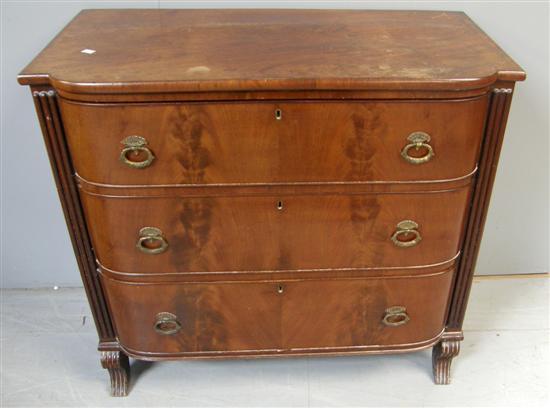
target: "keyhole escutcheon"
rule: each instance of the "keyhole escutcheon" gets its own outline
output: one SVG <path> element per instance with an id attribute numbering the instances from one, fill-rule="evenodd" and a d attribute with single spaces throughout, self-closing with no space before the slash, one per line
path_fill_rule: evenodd
<path id="1" fill-rule="evenodd" d="M 276 109 L 275 112 L 275 119 L 277 120 L 281 120 L 282 118 L 282 110 L 280 109 Z"/>
<path id="2" fill-rule="evenodd" d="M 277 208 L 279 211 L 283 210 L 283 203 L 280 199 L 277 203 Z"/>

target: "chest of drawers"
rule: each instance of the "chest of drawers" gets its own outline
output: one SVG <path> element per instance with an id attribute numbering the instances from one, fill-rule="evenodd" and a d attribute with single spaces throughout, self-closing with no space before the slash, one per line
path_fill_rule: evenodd
<path id="1" fill-rule="evenodd" d="M 129 357 L 147 360 L 219 357 L 240 357 L 407 352 L 432 347 L 435 383 L 449 383 L 450 360 L 458 354 L 468 294 L 515 82 L 524 79 L 526 74 L 462 13 L 436 12 L 241 10 L 98 10 L 81 12 L 19 76 L 20 83 L 30 85 L 84 285 L 98 329 L 102 366 L 109 370 L 113 396 L 128 393 Z"/>

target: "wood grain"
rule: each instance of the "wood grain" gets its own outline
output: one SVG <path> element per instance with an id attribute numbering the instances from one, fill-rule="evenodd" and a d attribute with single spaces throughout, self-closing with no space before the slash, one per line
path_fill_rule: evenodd
<path id="1" fill-rule="evenodd" d="M 108 279 L 103 279 L 121 345 L 132 354 L 145 358 L 172 358 L 178 356 L 209 356 L 239 354 L 285 354 L 326 351 L 361 351 L 390 349 L 395 346 L 403 349 L 414 348 L 439 336 L 444 326 L 444 312 L 453 273 L 451 269 L 440 273 L 412 278 L 325 280 L 295 280 L 291 281 L 173 284 L 134 284 Z M 182 329 L 174 335 L 159 335 L 153 328 L 158 312 L 174 313 Z M 386 309 L 396 305 L 404 306 L 411 321 L 396 327 L 385 326 L 382 322 Z"/>
<path id="2" fill-rule="evenodd" d="M 31 89 L 37 113 L 51 165 L 55 181 L 77 262 L 91 308 L 100 341 L 108 342 L 114 340 L 115 335 L 96 271 L 96 266 L 86 225 L 76 185 L 72 176 L 74 171 L 69 157 L 58 106 L 56 93 L 52 89 L 36 87 L 32 87 Z"/>
<path id="3" fill-rule="evenodd" d="M 461 329 L 515 82 L 525 78 L 524 71 L 462 13 L 413 11 L 256 10 L 87 10 L 78 15 L 18 77 L 21 84 L 30 84 L 65 217 L 98 332 L 102 364 L 109 372 L 114 396 L 128 393 L 128 355 L 145 360 L 186 358 L 406 352 L 432 346 L 435 382 L 448 384 L 452 357 L 456 356 L 463 336 Z M 137 171 L 119 163 L 120 140 L 133 134 L 145 136 L 156 157 L 151 167 Z M 415 167 L 399 156 L 412 131 L 429 132 L 436 156 L 429 162 Z M 145 226 L 160 227 L 169 249 L 160 255 L 147 255 L 135 248 L 139 230 Z M 423 241 L 411 248 L 397 248 L 390 239 L 399 220 L 416 220 Z M 161 335 L 153 329 L 160 312 L 174 313 L 183 327 L 174 335 Z M 381 322 L 389 306 L 403 306 L 411 320 L 402 326 L 388 327 Z M 280 121 L 275 118 L 276 109 L 283 111 Z"/>
<path id="4" fill-rule="evenodd" d="M 80 93 L 136 93 L 194 91 L 341 89 L 468 89 L 489 85 L 498 79 L 521 80 L 525 78 L 524 71 L 463 13 L 435 11 L 281 10 L 84 10 L 63 31 L 18 77 L 21 84 L 49 83 L 58 89 Z M 84 48 L 97 51 L 91 55 L 80 53 Z"/>
<path id="5" fill-rule="evenodd" d="M 514 83 L 502 83 L 492 94 L 491 101 L 483 144 L 480 169 L 475 186 L 471 211 L 468 218 L 463 246 L 464 252 L 460 263 L 449 311 L 447 325 L 451 331 L 461 330 L 463 322 L 472 281 L 486 218 L 489 206 L 492 189 L 495 177 L 512 97 Z"/>
<path id="6" fill-rule="evenodd" d="M 363 101 L 359 102 L 255 102 L 245 103 L 105 105 L 79 104 L 62 101 L 61 106 L 72 156 L 79 176 L 88 182 L 115 185 L 145 185 L 266 184 L 324 182 L 374 182 L 443 180 L 463 177 L 471 173 L 476 167 L 487 102 L 485 95 L 471 100 L 386 102 Z M 156 158 L 149 168 L 139 169 L 129 167 L 120 161 L 121 141 L 132 134 L 144 137 Z M 402 149 L 411 142 L 406 138 L 415 131 L 428 132 L 435 155 L 431 161 L 418 165 L 408 163 L 401 155 Z M 411 149 L 409 154 L 424 155 L 425 151 Z M 279 121 L 275 114 L 277 108 L 282 113 Z"/>
<path id="7" fill-rule="evenodd" d="M 82 197 L 97 257 L 102 265 L 116 271 L 142 273 L 166 273 L 199 271 L 244 271 L 357 267 L 392 267 L 426 265 L 446 261 L 454 257 L 459 250 L 463 221 L 467 208 L 469 188 L 463 188 L 452 192 L 415 194 L 280 196 L 193 198 L 180 197 L 162 198 L 105 198 L 83 194 Z M 160 228 L 169 245 L 168 250 L 162 254 L 152 255 L 140 252 L 136 247 L 140 229 L 147 226 Z M 409 248 L 396 247 L 390 239 L 400 221 L 408 219 L 417 221 L 422 240 L 417 246 Z M 280 211 L 277 207 L 279 202 L 284 206 Z"/>

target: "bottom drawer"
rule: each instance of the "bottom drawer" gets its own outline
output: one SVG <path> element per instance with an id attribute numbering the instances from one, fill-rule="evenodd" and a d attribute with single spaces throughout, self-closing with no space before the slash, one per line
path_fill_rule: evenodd
<path id="1" fill-rule="evenodd" d="M 185 356 L 208 356 L 240 354 L 279 354 L 396 349 L 414 349 L 428 343 L 438 336 L 443 328 L 453 269 L 437 273 L 403 277 L 378 277 L 320 280 L 303 280 L 169 284 L 120 282 L 103 276 L 103 283 L 120 343 L 130 354 L 153 358 Z"/>

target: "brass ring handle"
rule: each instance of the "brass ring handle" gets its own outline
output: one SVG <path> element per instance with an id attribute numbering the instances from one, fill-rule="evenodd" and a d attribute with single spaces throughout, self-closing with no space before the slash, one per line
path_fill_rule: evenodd
<path id="1" fill-rule="evenodd" d="M 170 335 L 175 334 L 180 331 L 181 325 L 174 314 L 167 312 L 161 312 L 156 315 L 156 321 L 154 325 L 154 330 L 158 333 L 162 335 Z"/>
<path id="2" fill-rule="evenodd" d="M 394 327 L 402 325 L 407 323 L 411 319 L 406 312 L 406 308 L 403 306 L 393 306 L 386 309 L 385 314 L 382 320 L 386 326 Z"/>
<path id="3" fill-rule="evenodd" d="M 431 160 L 435 155 L 434 151 L 432 147 L 428 142 L 431 140 L 430 135 L 424 132 L 412 132 L 406 139 L 411 142 L 404 147 L 401 152 L 401 156 L 408 162 L 414 164 L 420 164 L 425 163 Z M 425 155 L 420 157 L 409 156 L 409 151 L 414 148 L 417 152 L 420 148 L 425 148 L 427 151 Z"/>
<path id="4" fill-rule="evenodd" d="M 165 252 L 168 247 L 168 243 L 165 238 L 164 238 L 160 229 L 153 227 L 143 227 L 139 232 L 139 236 L 138 240 L 136 244 L 137 249 L 144 253 L 153 255 L 158 254 Z M 149 246 L 145 245 L 149 243 Z"/>
<path id="5" fill-rule="evenodd" d="M 140 136 L 129 136 L 120 142 L 125 146 L 120 153 L 119 160 L 126 165 L 132 168 L 141 169 L 145 168 L 151 165 L 155 157 L 150 149 L 146 147 L 147 145 L 147 140 Z M 129 153 L 139 154 L 141 152 L 145 153 L 146 156 L 144 160 L 140 161 L 133 161 L 128 158 Z"/>
<path id="6" fill-rule="evenodd" d="M 397 246 L 402 248 L 411 247 L 417 245 L 422 239 L 420 233 L 417 229 L 419 225 L 415 222 L 410 220 L 405 220 L 398 223 L 396 230 L 391 237 L 392 242 Z M 409 234 L 413 234 L 414 238 L 411 240 L 402 240 L 398 238 Z"/>

